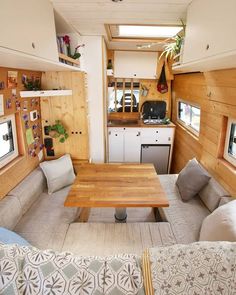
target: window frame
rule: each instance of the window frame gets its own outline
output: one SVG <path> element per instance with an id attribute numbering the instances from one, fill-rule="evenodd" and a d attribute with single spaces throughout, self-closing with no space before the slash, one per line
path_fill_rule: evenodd
<path id="1" fill-rule="evenodd" d="M 182 99 L 178 99 L 177 102 L 177 120 L 180 124 L 191 132 L 198 137 L 199 137 L 201 126 L 200 127 L 201 119 L 201 107 L 198 105 L 194 103 L 187 101 L 186 101 Z M 188 124 L 180 118 L 180 103 L 184 103 L 185 105 L 189 105 L 190 107 L 194 107 L 200 110 L 200 117 L 199 130 L 195 129 L 191 124 L 192 123 Z"/>
<path id="2" fill-rule="evenodd" d="M 8 164 L 17 157 L 18 157 L 19 153 L 18 148 L 17 133 L 15 116 L 13 113 L 12 115 L 8 115 L 6 116 L 0 117 L 0 123 L 4 123 L 8 121 L 11 121 L 12 131 L 13 140 L 14 150 L 11 152 L 2 157 L 2 159 L 0 159 L 0 169 L 7 165 Z"/>
<path id="3" fill-rule="evenodd" d="M 236 167 L 236 158 L 235 158 L 231 155 L 230 155 L 228 151 L 229 147 L 229 143 L 231 131 L 232 124 L 236 124 L 236 119 L 230 118 L 228 118 L 226 133 L 225 142 L 223 157 L 223 158 L 235 167 Z"/>

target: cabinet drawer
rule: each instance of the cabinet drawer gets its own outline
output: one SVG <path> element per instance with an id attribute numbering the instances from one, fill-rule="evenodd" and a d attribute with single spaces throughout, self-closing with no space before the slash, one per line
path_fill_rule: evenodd
<path id="1" fill-rule="evenodd" d="M 141 143 L 144 144 L 171 144 L 173 140 L 173 128 L 146 128 L 141 130 Z"/>

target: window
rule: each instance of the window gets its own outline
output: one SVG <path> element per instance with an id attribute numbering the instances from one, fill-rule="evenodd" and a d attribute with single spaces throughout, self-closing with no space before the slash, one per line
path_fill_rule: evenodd
<path id="1" fill-rule="evenodd" d="M 0 169 L 11 161 L 16 157 L 18 156 L 18 151 L 17 140 L 16 131 L 15 118 L 14 114 L 9 116 L 0 118 Z"/>
<path id="2" fill-rule="evenodd" d="M 236 166 L 236 119 L 229 119 L 228 122 L 227 128 L 225 145 L 224 154 L 224 158 L 228 161 L 235 166 Z"/>
<path id="3" fill-rule="evenodd" d="M 200 129 L 200 108 L 198 107 L 185 102 L 179 101 L 178 104 L 178 118 L 185 126 L 189 127 L 194 131 L 198 133 L 199 133 Z"/>
<path id="4" fill-rule="evenodd" d="M 111 87 L 108 88 L 108 95 L 109 101 L 108 112 L 138 112 L 139 106 L 139 96 L 140 92 L 139 87 L 139 82 L 132 81 L 127 79 L 116 79 L 115 81 L 111 83 Z"/>
<path id="5" fill-rule="evenodd" d="M 174 36 L 180 32 L 183 28 L 183 26 L 179 25 L 174 26 L 170 25 L 129 25 L 131 24 L 125 25 L 121 25 L 111 24 L 107 26 L 109 34 L 112 39 L 127 38 L 125 39 L 130 38 L 130 39 L 134 38 L 145 39 L 145 38 L 158 39 L 169 38 Z"/>

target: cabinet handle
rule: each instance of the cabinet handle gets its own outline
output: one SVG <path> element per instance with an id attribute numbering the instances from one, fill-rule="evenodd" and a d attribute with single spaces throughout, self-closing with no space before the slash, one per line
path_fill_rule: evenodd
<path id="1" fill-rule="evenodd" d="M 158 131 L 155 132 L 158 133 Z"/>
<path id="2" fill-rule="evenodd" d="M 168 137 L 168 141 L 171 141 L 171 137 Z"/>
<path id="3" fill-rule="evenodd" d="M 141 133 L 139 131 L 136 136 L 140 136 Z"/>
<path id="4" fill-rule="evenodd" d="M 158 142 L 158 140 L 155 141 Z"/>
<path id="5" fill-rule="evenodd" d="M 33 46 L 31 47 L 35 49 L 35 43 L 33 41 L 31 45 Z"/>
<path id="6" fill-rule="evenodd" d="M 117 136 L 117 134 L 114 135 Z"/>
<path id="7" fill-rule="evenodd" d="M 211 45 L 207 44 L 206 49 L 207 50 L 211 47 L 209 46 Z"/>

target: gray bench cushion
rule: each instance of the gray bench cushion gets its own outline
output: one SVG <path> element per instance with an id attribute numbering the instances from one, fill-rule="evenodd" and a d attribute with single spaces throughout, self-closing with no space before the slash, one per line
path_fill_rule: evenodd
<path id="1" fill-rule="evenodd" d="M 198 241 L 202 222 L 206 216 L 210 215 L 210 212 L 204 205 L 198 196 L 187 202 L 183 202 L 178 191 L 178 189 L 175 183 L 178 175 L 159 175 L 160 180 L 162 185 L 168 196 L 170 206 L 166 208 L 159 208 L 160 215 L 163 220 L 169 222 L 173 231 L 177 243 L 190 243 Z"/>
<path id="2" fill-rule="evenodd" d="M 162 246 L 166 246 L 176 244 L 176 242 L 169 223 L 143 222 L 139 223 L 74 223 L 70 225 L 67 234 L 62 251 L 70 251 L 75 254 L 87 256 L 93 255 L 98 256 L 113 255 L 121 253 L 133 253 L 139 255 L 141 255 L 144 250 L 149 247 Z"/>
<path id="3" fill-rule="evenodd" d="M 21 206 L 19 200 L 15 197 L 11 196 L 7 196 L 2 200 L 0 202 L 0 226 L 4 227 L 11 230 L 13 229 L 22 216 L 22 211 Z"/>
<path id="4" fill-rule="evenodd" d="M 17 197 L 21 205 L 22 209 L 22 213 L 25 214 L 30 207 L 38 198 L 46 187 L 46 180 L 40 168 L 37 168 L 32 172 L 21 182 L 11 191 L 7 194 L 13 196 Z"/>
<path id="5" fill-rule="evenodd" d="M 74 221 L 76 217 L 78 209 L 74 208 L 64 207 L 64 201 L 69 191 L 70 186 L 61 190 L 50 195 L 48 195 L 45 191 L 30 208 L 25 214 L 15 228 L 15 231 L 30 242 L 34 246 L 41 249 L 45 249 L 50 248 L 60 251 L 63 244 L 66 233 L 68 229 L 69 224 Z"/>
<path id="6" fill-rule="evenodd" d="M 0 226 L 12 230 L 18 222 L 22 216 L 22 211 L 21 206 L 19 201 L 16 197 L 7 195 L 5 198 L 0 201 Z"/>

